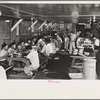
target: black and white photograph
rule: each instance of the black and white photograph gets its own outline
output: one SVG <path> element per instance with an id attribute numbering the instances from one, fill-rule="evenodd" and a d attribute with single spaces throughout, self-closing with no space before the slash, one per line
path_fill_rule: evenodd
<path id="1" fill-rule="evenodd" d="M 76 99 L 76 98 L 83 99 L 96 99 L 100 98 L 100 90 L 99 86 L 100 74 L 100 2 L 96 3 L 97 2 L 79 2 L 81 1 L 73 2 L 63 2 L 57 1 L 59 2 L 54 1 L 50 2 L 44 1 L 45 2 L 40 1 L 36 2 L 28 1 L 30 2 L 22 2 L 16 1 L 15 3 L 11 1 L 5 2 L 0 2 L 0 85 L 0 90 L 4 90 L 0 92 L 1 96 L 0 98 L 4 98 L 8 99 L 13 98 L 18 99 L 23 98 L 27 99 L 38 98 L 44 98 L 55 99 L 59 98 Z M 41 93 L 41 96 L 37 95 Z"/>
<path id="2" fill-rule="evenodd" d="M 99 52 L 100 44 L 100 4 L 11 4 L 1 3 L 0 6 L 0 61 L 0 79 L 50 79 L 54 79 L 75 80 L 73 79 L 82 80 L 99 80 L 100 78 L 100 50 Z"/>

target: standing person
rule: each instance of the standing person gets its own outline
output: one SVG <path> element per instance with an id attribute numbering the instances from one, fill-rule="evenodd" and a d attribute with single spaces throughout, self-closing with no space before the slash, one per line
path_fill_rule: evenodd
<path id="1" fill-rule="evenodd" d="M 18 53 L 22 53 L 22 46 L 19 42 L 17 45 L 16 52 Z"/>
<path id="2" fill-rule="evenodd" d="M 56 35 L 59 47 L 59 50 L 61 50 L 62 44 L 63 42 L 60 36 L 58 34 Z"/>
<path id="3" fill-rule="evenodd" d="M 70 35 L 70 44 L 69 53 L 72 54 L 73 52 L 73 50 L 74 52 L 76 47 L 75 46 L 76 37 L 77 37 L 75 33 L 71 32 Z"/>
<path id="4" fill-rule="evenodd" d="M 56 54 L 56 46 L 52 38 L 51 39 L 51 43 L 53 50 L 53 54 Z"/>
<path id="5" fill-rule="evenodd" d="M 31 64 L 26 66 L 24 69 L 24 72 L 28 75 L 32 75 L 35 74 L 31 71 L 36 71 L 39 67 L 40 63 L 39 65 L 39 58 L 38 53 L 34 48 L 33 50 L 31 46 L 28 46 L 27 48 L 30 53 L 25 57 L 30 60 Z"/>
<path id="6" fill-rule="evenodd" d="M 4 43 L 3 42 L 2 48 L 0 52 L 0 57 L 4 57 L 8 56 L 8 45 Z"/>
<path id="7" fill-rule="evenodd" d="M 67 51 L 69 51 L 69 38 L 67 34 L 65 34 L 64 41 L 64 49 Z"/>
<path id="8" fill-rule="evenodd" d="M 21 42 L 22 50 L 23 51 L 27 50 L 26 49 L 25 42 L 23 41 Z"/>

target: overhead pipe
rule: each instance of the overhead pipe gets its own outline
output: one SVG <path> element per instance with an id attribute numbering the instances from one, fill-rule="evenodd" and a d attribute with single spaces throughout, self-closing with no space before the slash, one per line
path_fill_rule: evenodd
<path id="1" fill-rule="evenodd" d="M 22 19 L 21 19 L 11 28 L 11 32 L 24 20 Z"/>
<path id="2" fill-rule="evenodd" d="M 37 20 L 27 29 L 29 30 L 39 21 Z"/>

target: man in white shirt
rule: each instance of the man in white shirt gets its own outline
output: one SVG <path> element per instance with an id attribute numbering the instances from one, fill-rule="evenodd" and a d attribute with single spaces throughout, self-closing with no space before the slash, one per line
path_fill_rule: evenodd
<path id="1" fill-rule="evenodd" d="M 44 45 L 41 51 L 40 52 L 44 54 L 46 56 L 50 56 L 50 54 L 53 54 L 53 48 L 51 43 L 48 38 L 47 41 L 46 39 L 47 45 L 44 40 L 42 43 L 42 45 Z"/>
<path id="2" fill-rule="evenodd" d="M 30 53 L 26 56 L 30 61 L 32 63 L 24 68 L 24 72 L 28 75 L 32 75 L 33 73 L 31 72 L 38 69 L 40 64 L 39 63 L 39 59 L 38 52 L 36 50 L 32 49 L 31 51 L 30 49 Z M 29 48 L 31 49 L 31 47 Z"/>

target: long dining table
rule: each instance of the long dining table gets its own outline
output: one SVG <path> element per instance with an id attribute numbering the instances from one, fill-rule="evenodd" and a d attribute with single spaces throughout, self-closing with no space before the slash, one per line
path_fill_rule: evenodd
<path id="1" fill-rule="evenodd" d="M 13 62 L 13 61 L 17 61 L 18 62 L 19 61 L 20 63 L 20 61 L 24 63 L 25 63 L 26 66 L 30 64 L 30 63 L 29 59 L 28 59 L 24 57 L 19 57 L 21 58 L 15 57 L 5 57 L 5 58 L 9 63 L 10 67 L 6 69 L 8 70 L 8 69 L 13 67 L 13 70 L 23 71 L 25 69 L 21 67 L 19 68 L 20 67 L 11 66 Z"/>
<path id="2" fill-rule="evenodd" d="M 90 59 L 94 59 L 95 57 L 94 56 L 90 56 L 80 55 L 73 55 L 69 56 L 73 59 L 72 60 L 71 66 L 73 67 L 77 65 L 75 65 L 77 59 L 82 60 L 86 58 Z M 83 63 L 77 63 L 82 66 Z"/>

